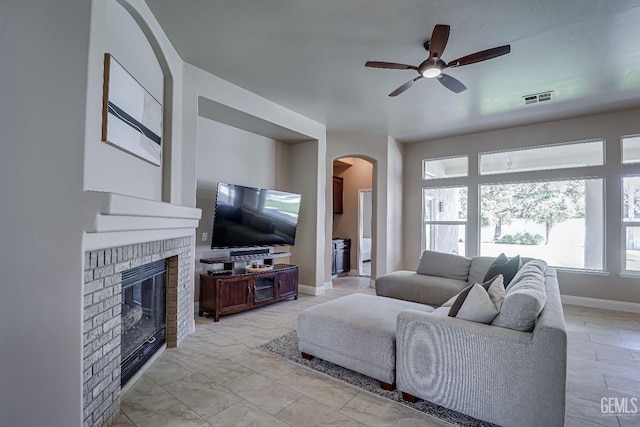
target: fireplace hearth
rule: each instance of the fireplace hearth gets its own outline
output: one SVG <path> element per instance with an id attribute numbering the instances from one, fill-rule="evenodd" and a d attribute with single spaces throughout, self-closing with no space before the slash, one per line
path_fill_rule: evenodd
<path id="1" fill-rule="evenodd" d="M 160 260 L 155 262 L 128 270 L 122 273 L 121 320 L 121 350 L 122 354 L 121 371 L 121 386 L 126 384 L 166 341 L 166 260 Z"/>

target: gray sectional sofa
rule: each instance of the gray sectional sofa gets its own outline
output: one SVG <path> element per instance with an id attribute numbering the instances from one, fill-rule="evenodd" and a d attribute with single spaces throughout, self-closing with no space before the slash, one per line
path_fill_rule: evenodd
<path id="1" fill-rule="evenodd" d="M 485 421 L 505 426 L 562 426 L 564 421 L 566 374 L 566 331 L 555 270 L 539 260 L 521 260 L 525 263 L 505 289 L 502 283 L 503 274 L 483 282 L 495 259 L 491 257 L 468 258 L 426 251 L 416 272 L 400 271 L 382 276 L 376 280 L 376 296 L 355 294 L 312 307 L 299 315 L 298 325 L 299 347 L 306 357 L 316 356 L 380 380 L 383 388 L 395 384 L 407 400 L 423 399 Z M 498 313 L 482 321 L 469 321 L 468 313 L 481 309 L 491 309 L 493 303 Z M 475 295 L 485 295 L 479 304 L 469 296 L 482 287 Z M 452 317 L 454 305 L 457 317 Z"/>
<path id="2" fill-rule="evenodd" d="M 431 251 L 423 251 L 416 271 L 401 270 L 378 277 L 375 281 L 376 295 L 416 302 L 436 307 L 440 306 L 453 296 L 471 284 L 483 282 L 485 275 L 496 257 L 478 256 L 471 258 Z M 533 259 L 524 257 L 521 261 L 524 265 Z"/>

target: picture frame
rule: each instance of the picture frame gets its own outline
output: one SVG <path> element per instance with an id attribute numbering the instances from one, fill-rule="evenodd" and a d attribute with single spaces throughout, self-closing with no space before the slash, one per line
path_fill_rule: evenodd
<path id="1" fill-rule="evenodd" d="M 133 155 L 156 166 L 162 166 L 162 104 L 157 100 L 109 53 L 104 54 L 104 65 L 102 127 L 102 141 Z"/>

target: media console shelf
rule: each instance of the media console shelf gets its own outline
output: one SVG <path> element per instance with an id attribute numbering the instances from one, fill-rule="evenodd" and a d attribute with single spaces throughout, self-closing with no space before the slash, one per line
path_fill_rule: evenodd
<path id="1" fill-rule="evenodd" d="M 213 271 L 200 275 L 200 304 L 199 313 L 201 317 L 206 313 L 213 314 L 215 322 L 219 321 L 220 316 L 244 311 L 270 304 L 292 297 L 298 300 L 298 266 L 285 264 L 272 264 L 273 259 L 289 256 L 291 254 L 262 254 L 220 259 L 203 259 L 200 263 L 211 264 L 225 264 L 225 270 L 219 273 Z M 235 273 L 234 263 L 238 262 L 254 260 L 257 259 L 270 260 L 273 269 L 268 271 L 255 273 Z"/>
<path id="2" fill-rule="evenodd" d="M 225 258 L 206 258 L 200 259 L 200 263 L 207 264 L 224 264 L 224 270 L 236 270 L 234 269 L 236 263 L 262 259 L 268 265 L 273 265 L 273 260 L 278 258 L 291 257 L 291 252 L 283 252 L 281 253 L 267 253 L 246 255 L 232 256 Z"/>

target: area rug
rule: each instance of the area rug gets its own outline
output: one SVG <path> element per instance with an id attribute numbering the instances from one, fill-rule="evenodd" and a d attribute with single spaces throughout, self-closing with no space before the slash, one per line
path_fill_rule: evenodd
<path id="1" fill-rule="evenodd" d="M 455 425 L 467 427 L 491 427 L 495 425 L 468 416 L 420 399 L 415 404 L 403 400 L 400 392 L 396 390 L 388 391 L 381 389 L 378 381 L 372 378 L 347 369 L 329 362 L 316 358 L 309 360 L 303 359 L 298 348 L 298 338 L 295 330 L 259 346 L 263 349 L 277 354 L 296 363 L 344 382 L 361 389 L 399 403 L 427 414 L 438 419 Z"/>

